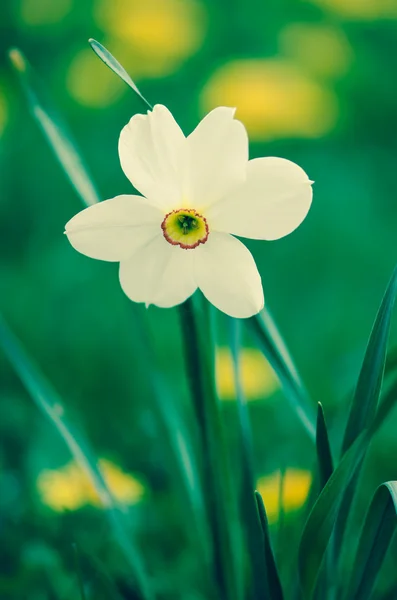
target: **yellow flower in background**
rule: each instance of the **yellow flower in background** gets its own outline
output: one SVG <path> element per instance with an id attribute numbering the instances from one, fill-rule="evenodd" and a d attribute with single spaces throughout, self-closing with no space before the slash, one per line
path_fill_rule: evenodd
<path id="1" fill-rule="evenodd" d="M 291 61 L 279 58 L 270 59 L 241 59 L 224 64 L 213 74 L 204 86 L 201 97 L 201 109 L 204 113 L 217 105 L 237 106 L 236 116 L 245 124 L 251 139 L 258 141 L 280 138 L 318 138 L 330 132 L 335 126 L 338 116 L 338 106 L 335 94 L 303 71 Z"/>
<path id="2" fill-rule="evenodd" d="M 333 78 L 345 75 L 348 71 L 353 59 L 353 50 L 346 36 L 342 30 L 325 24 L 305 23 L 291 23 L 284 28 L 280 35 L 280 49 L 283 54 L 296 61 L 303 66 L 313 74 L 320 77 Z"/>
<path id="3" fill-rule="evenodd" d="M 74 4 L 74 0 L 20 0 L 19 4 L 18 19 L 21 25 L 24 25 L 29 27 L 44 26 L 50 26 L 62 22 L 65 17 L 72 11 Z"/>
<path id="4" fill-rule="evenodd" d="M 46 470 L 40 473 L 37 480 L 37 487 L 43 503 L 55 511 L 60 512 L 66 510 L 76 510 L 86 505 L 101 507 L 101 501 L 90 479 L 76 462 L 71 462 L 57 470 Z M 145 493 L 145 489 L 141 482 L 131 475 L 126 473 L 115 464 L 102 458 L 99 462 L 99 467 L 106 482 L 115 499 L 124 505 L 132 505 L 139 502 Z"/>
<path id="5" fill-rule="evenodd" d="M 309 493 L 312 481 L 312 476 L 311 472 L 305 470 L 291 469 L 287 469 L 281 483 L 281 472 L 277 471 L 270 475 L 262 477 L 257 481 L 257 489 L 263 497 L 269 523 L 273 523 L 277 522 L 279 516 L 280 504 L 282 504 L 283 510 L 286 513 L 297 511 L 304 505 Z M 282 502 L 280 502 L 280 490 L 282 494 Z"/>
<path id="6" fill-rule="evenodd" d="M 202 4 L 197 0 L 111 0 L 97 0 L 94 16 L 98 24 L 107 35 L 119 41 L 125 48 L 122 63 L 134 77 L 160 77 L 168 75 L 176 71 L 185 60 L 195 54 L 202 44 L 206 33 L 206 15 Z"/>
<path id="7" fill-rule="evenodd" d="M 240 353 L 240 363 L 242 383 L 246 400 L 254 400 L 270 396 L 273 393 L 279 388 L 279 383 L 270 366 L 261 352 L 255 349 L 247 348 L 243 348 Z M 217 348 L 216 355 L 216 381 L 219 397 L 223 400 L 230 400 L 236 398 L 236 394 L 233 367 L 232 356 L 229 348 L 225 347 Z"/>
<path id="8" fill-rule="evenodd" d="M 91 49 L 87 47 L 82 50 L 74 56 L 68 70 L 66 81 L 67 88 L 71 96 L 82 105 L 91 108 L 105 108 L 117 102 L 123 94 L 127 92 L 128 88 L 116 75 L 101 62 Z"/>
<path id="9" fill-rule="evenodd" d="M 354 20 L 397 19 L 397 5 L 396 0 L 311 0 L 311 2 L 324 9 L 334 13 L 342 18 Z"/>

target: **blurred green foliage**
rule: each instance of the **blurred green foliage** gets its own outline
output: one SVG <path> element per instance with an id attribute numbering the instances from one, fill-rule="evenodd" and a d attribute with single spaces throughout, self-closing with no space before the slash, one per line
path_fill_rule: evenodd
<path id="1" fill-rule="evenodd" d="M 34 359 L 58 391 L 78 428 L 85 432 L 97 456 L 107 458 L 146 484 L 146 497 L 127 511 L 160 598 L 203 599 L 204 587 L 187 530 L 189 517 L 167 463 L 152 387 L 153 367 L 142 355 L 140 321 L 147 318 L 162 375 L 175 391 L 175 398 L 164 397 L 164 402 L 176 402 L 190 427 L 194 427 L 183 370 L 183 356 L 176 311 L 133 306 L 118 286 L 116 265 L 92 261 L 75 252 L 62 234 L 65 222 L 82 207 L 31 117 L 5 56 L 9 46 L 20 46 L 41 76 L 71 128 L 104 199 L 131 190 L 118 162 L 117 142 L 120 129 L 141 106 L 135 96 L 94 55 L 85 40 L 95 36 L 118 57 L 151 103 L 165 103 L 188 133 L 207 110 L 218 104 L 235 104 L 251 135 L 251 156 L 274 155 L 297 161 L 315 181 L 313 206 L 308 218 L 294 234 L 277 242 L 250 244 L 262 275 L 267 302 L 283 334 L 312 399 L 323 403 L 333 447 L 339 450 L 350 399 L 375 313 L 396 259 L 397 202 L 396 193 L 397 127 L 395 61 L 397 54 L 397 7 L 387 0 L 284 0 L 280 1 L 130 0 L 8 0 L 0 5 L 0 308 Z M 27 395 L 4 357 L 0 354 L 0 530 L 3 543 L 0 552 L 0 598 L 13 599 L 77 598 L 78 584 L 73 543 L 77 543 L 85 580 L 92 598 L 135 598 L 128 570 L 111 538 L 101 511 L 91 506 L 59 513 L 44 506 L 36 483 L 41 472 L 60 468 L 70 461 L 70 454 Z M 268 476 L 280 469 L 312 469 L 314 462 L 313 448 L 280 391 L 273 386 L 271 393 L 249 405 L 252 424 L 256 477 Z M 375 440 L 367 460 L 355 520 L 359 525 L 377 483 L 396 478 L 396 416 Z M 300 533 L 305 513 L 286 515 L 277 530 L 277 556 L 285 556 Z M 225 425 L 232 458 L 236 459 L 237 417 L 235 402 L 223 403 Z M 295 556 L 287 557 L 284 577 L 293 578 Z M 392 564 L 382 584 L 386 590 L 393 575 Z"/>

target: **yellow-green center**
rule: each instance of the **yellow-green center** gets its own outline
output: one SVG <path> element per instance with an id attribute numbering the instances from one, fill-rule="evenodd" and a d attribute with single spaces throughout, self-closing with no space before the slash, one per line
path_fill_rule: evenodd
<path id="1" fill-rule="evenodd" d="M 161 225 L 165 239 L 172 245 L 178 245 L 184 249 L 191 249 L 206 242 L 209 234 L 209 230 L 207 222 L 205 218 L 193 209 L 179 209 L 171 212 L 166 215 Z"/>

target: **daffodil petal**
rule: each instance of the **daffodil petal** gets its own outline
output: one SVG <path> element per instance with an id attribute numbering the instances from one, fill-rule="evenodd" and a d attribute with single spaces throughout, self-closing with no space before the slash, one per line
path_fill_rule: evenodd
<path id="1" fill-rule="evenodd" d="M 210 208 L 206 215 L 213 229 L 230 233 L 243 237 L 255 239 L 274 240 L 286 236 L 298 227 L 307 215 L 312 201 L 312 183 L 308 178 L 305 172 L 296 164 L 286 159 L 270 157 L 251 160 L 248 164 L 247 179 L 231 196 Z"/>
<path id="2" fill-rule="evenodd" d="M 189 155 L 189 169 L 187 195 L 193 207 L 198 208 L 204 208 L 221 199 L 234 188 L 245 180 L 248 160 L 248 137 L 244 125 L 239 121 L 234 119 L 235 108 L 219 107 L 210 112 L 187 138 Z"/>
<path id="3" fill-rule="evenodd" d="M 162 212 L 145 198 L 139 196 L 121 195 L 109 200 L 104 201 L 89 207 L 75 215 L 66 225 L 65 232 L 72 246 L 81 253 L 89 257 L 106 261 L 119 261 L 132 255 L 135 249 L 153 238 L 161 232 L 161 223 L 164 216 Z"/>
<path id="4" fill-rule="evenodd" d="M 160 307 L 167 308 L 180 304 L 193 294 L 197 287 L 193 274 L 193 250 L 186 250 L 168 243 L 161 234 L 145 246 L 140 248 L 127 260 L 121 261 L 119 275 L 121 287 L 127 296 L 135 302 L 142 302 L 148 305 L 153 304 Z"/>
<path id="5" fill-rule="evenodd" d="M 193 251 L 194 257 L 194 271 L 197 284 L 207 299 L 220 310 L 233 317 L 240 318 L 248 318 L 259 312 L 263 308 L 264 300 L 261 279 L 254 260 L 248 249 L 238 240 L 232 236 L 224 233 L 211 232 L 207 242 Z"/>
<path id="6" fill-rule="evenodd" d="M 180 206 L 183 193 L 183 186 L 186 157 L 186 138 L 168 109 L 161 105 L 157 105 L 145 115 L 136 114 L 122 130 L 119 139 L 119 153 L 122 169 L 129 180 L 141 193 L 167 211 Z"/>

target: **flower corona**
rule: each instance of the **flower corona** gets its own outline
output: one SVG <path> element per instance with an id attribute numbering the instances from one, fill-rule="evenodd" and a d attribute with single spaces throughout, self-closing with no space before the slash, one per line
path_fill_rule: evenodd
<path id="1" fill-rule="evenodd" d="M 180 209 L 172 211 L 166 215 L 161 225 L 165 239 L 172 245 L 177 245 L 184 249 L 195 249 L 199 244 L 203 244 L 208 240 L 209 230 L 207 222 L 205 218 L 193 209 Z"/>

